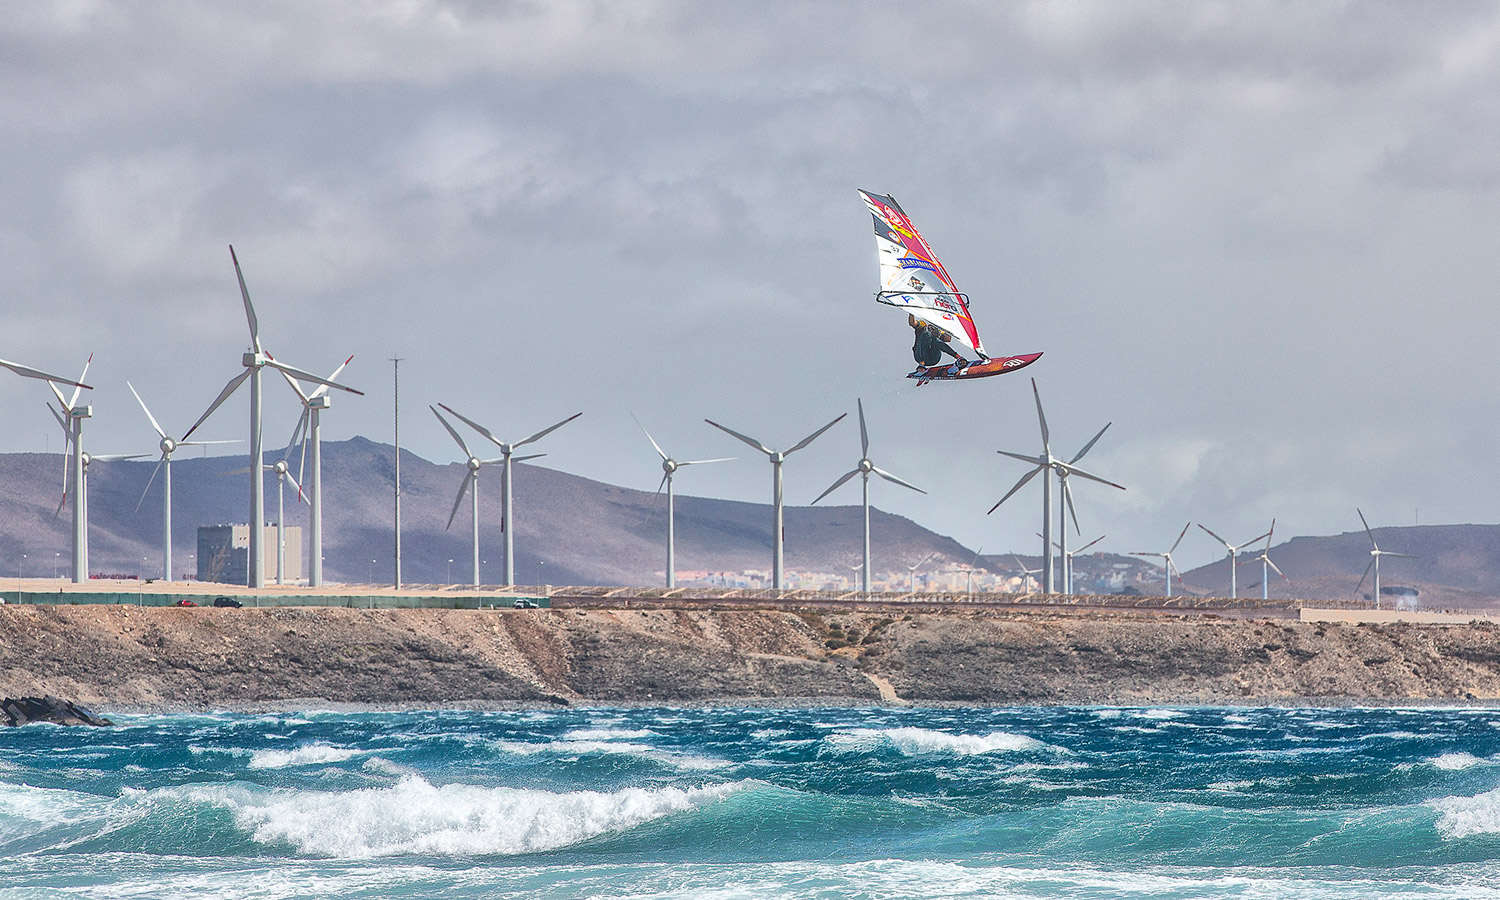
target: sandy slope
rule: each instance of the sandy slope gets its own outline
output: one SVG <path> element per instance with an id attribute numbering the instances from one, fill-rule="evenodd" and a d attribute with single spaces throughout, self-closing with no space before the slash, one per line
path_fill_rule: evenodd
<path id="1" fill-rule="evenodd" d="M 760 700 L 887 701 L 984 704 L 1500 700 L 1500 629 L 1493 626 L 1335 625 L 1136 616 L 965 612 L 900 615 L 795 613 L 782 611 L 582 610 L 497 611 L 302 609 L 185 609 L 118 606 L 0 606 L 0 695 L 52 693 L 101 707 L 196 708 L 266 704 L 295 699 L 378 704 L 719 703 Z"/>

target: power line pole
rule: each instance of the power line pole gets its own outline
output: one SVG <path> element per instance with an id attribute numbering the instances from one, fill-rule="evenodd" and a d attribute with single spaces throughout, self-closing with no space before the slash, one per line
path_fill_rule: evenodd
<path id="1" fill-rule="evenodd" d="M 394 479 L 394 586 L 398 590 L 402 587 L 401 506 L 400 446 L 399 439 L 399 364 L 402 358 L 392 358 L 394 374 L 394 448 L 395 452 Z"/>

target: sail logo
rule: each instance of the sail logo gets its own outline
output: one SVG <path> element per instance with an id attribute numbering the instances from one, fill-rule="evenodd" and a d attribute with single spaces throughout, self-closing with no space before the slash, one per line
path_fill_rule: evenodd
<path id="1" fill-rule="evenodd" d="M 903 256 L 898 261 L 900 267 L 906 269 L 921 269 L 934 272 L 936 271 L 932 264 L 919 258 L 910 256 Z"/>

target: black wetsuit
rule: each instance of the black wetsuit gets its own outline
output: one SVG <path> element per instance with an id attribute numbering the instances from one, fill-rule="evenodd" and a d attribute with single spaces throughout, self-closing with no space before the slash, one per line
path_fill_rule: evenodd
<path id="1" fill-rule="evenodd" d="M 930 327 L 918 327 L 916 331 L 913 352 L 915 360 L 919 365 L 927 367 L 938 365 L 942 360 L 944 352 L 956 360 L 962 359 L 947 343 L 938 338 Z"/>

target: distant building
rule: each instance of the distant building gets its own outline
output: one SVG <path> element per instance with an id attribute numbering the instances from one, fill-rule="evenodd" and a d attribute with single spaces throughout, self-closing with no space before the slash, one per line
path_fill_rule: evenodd
<path id="1" fill-rule="evenodd" d="M 249 584 L 248 560 L 249 524 L 225 524 L 209 526 L 200 526 L 198 530 L 197 579 L 203 581 L 239 585 Z M 303 576 L 302 530 L 300 526 L 288 526 L 285 530 L 285 570 L 281 579 L 286 583 L 301 583 Z M 276 525 L 266 525 L 263 530 L 265 583 L 276 583 L 277 544 L 278 538 Z"/>

